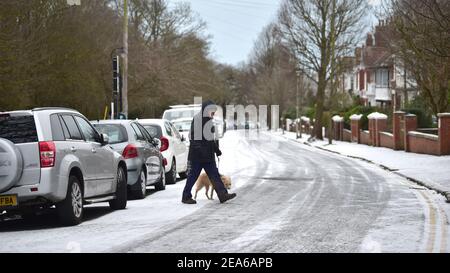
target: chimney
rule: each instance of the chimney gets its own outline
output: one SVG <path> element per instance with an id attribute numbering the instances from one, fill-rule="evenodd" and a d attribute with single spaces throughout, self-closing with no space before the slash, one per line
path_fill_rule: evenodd
<path id="1" fill-rule="evenodd" d="M 385 24 L 384 25 L 384 20 L 381 20 L 379 25 L 377 27 L 376 25 L 375 31 L 374 38 L 375 36 L 375 41 L 374 43 L 376 47 L 386 47 L 388 46 L 387 35 L 387 28 Z"/>
<path id="2" fill-rule="evenodd" d="M 372 33 L 369 32 L 367 35 L 366 41 L 366 45 L 367 47 L 371 47 L 374 46 L 374 42 L 373 38 Z"/>

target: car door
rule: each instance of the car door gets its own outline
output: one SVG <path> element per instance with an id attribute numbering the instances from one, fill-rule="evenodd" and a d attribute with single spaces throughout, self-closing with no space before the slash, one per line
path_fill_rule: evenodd
<path id="1" fill-rule="evenodd" d="M 115 166 L 113 165 L 114 161 L 114 155 L 111 148 L 106 145 L 102 145 L 100 135 L 88 121 L 82 116 L 75 115 L 74 117 L 83 135 L 84 139 L 88 144 L 90 149 L 89 160 L 93 164 L 88 167 L 92 168 L 96 175 L 95 195 L 97 196 L 109 194 L 113 192 L 114 188 Z"/>
<path id="2" fill-rule="evenodd" d="M 91 145 L 84 140 L 83 136 L 76 123 L 72 114 L 62 114 L 60 116 L 61 124 L 63 128 L 63 132 L 66 140 L 64 143 L 64 150 L 66 154 L 72 154 L 76 157 L 79 162 L 81 166 L 81 170 L 83 174 L 84 190 L 84 197 L 91 197 L 95 195 L 96 189 L 97 184 L 96 183 L 97 175 L 95 167 L 95 161 L 91 155 Z"/>
<path id="3" fill-rule="evenodd" d="M 150 154 L 150 153 L 145 136 L 139 128 L 137 122 L 131 122 L 130 125 L 135 134 L 136 142 L 134 143 L 138 151 L 139 156 L 142 161 L 142 163 L 146 165 L 147 171 L 148 172 L 148 167 L 146 162 Z M 147 181 L 148 179 L 148 174 L 147 172 Z"/>
<path id="4" fill-rule="evenodd" d="M 187 149 L 185 143 L 181 140 L 181 136 L 177 129 L 172 125 L 174 124 L 169 123 L 169 125 L 172 131 L 172 134 L 174 138 L 175 147 L 176 151 L 177 166 L 178 164 L 177 169 L 179 171 L 183 171 L 186 169 L 187 159 Z"/>
<path id="5" fill-rule="evenodd" d="M 136 125 L 143 135 L 145 139 L 145 143 L 144 143 L 146 154 L 146 162 L 145 160 L 147 171 L 147 179 L 149 184 L 153 184 L 159 180 L 162 166 L 161 158 L 159 154 L 159 150 L 153 140 L 153 139 L 145 128 L 141 125 L 136 123 Z"/>

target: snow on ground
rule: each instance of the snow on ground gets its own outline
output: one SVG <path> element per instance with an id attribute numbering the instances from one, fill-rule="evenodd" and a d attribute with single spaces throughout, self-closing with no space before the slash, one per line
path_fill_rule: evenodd
<path id="1" fill-rule="evenodd" d="M 438 156 L 409 153 L 402 151 L 395 151 L 391 149 L 379 147 L 374 147 L 366 145 L 346 142 L 334 141 L 332 145 L 328 145 L 328 141 L 316 141 L 311 143 L 312 146 L 317 147 L 342 154 L 348 156 L 363 158 L 383 166 L 387 167 L 391 170 L 410 178 L 423 182 L 427 187 L 441 191 L 450 193 L 450 156 Z M 285 137 L 291 139 L 295 139 L 295 133 L 289 132 L 285 132 Z M 298 140 L 299 142 L 306 143 L 310 135 L 303 135 L 303 138 Z"/>
<path id="2" fill-rule="evenodd" d="M 216 194 L 213 201 L 207 200 L 203 190 L 198 194 L 197 205 L 186 205 L 181 203 L 181 196 L 185 183 L 185 179 L 173 185 L 167 185 L 165 191 L 155 191 L 151 185 L 148 196 L 142 200 L 129 200 L 125 210 L 111 211 L 107 203 L 101 203 L 85 207 L 85 219 L 80 225 L 73 227 L 61 227 L 54 214 L 44 215 L 34 220 L 13 220 L 0 223 L 0 252 L 4 253 L 15 252 L 29 252 L 33 253 L 40 252 L 110 252 L 122 245 L 131 241 L 138 241 L 143 237 L 147 236 L 158 230 L 166 228 L 170 229 L 178 220 L 194 213 L 205 206 L 215 202 L 219 203 Z M 223 154 L 220 164 L 221 172 L 227 174 L 231 173 L 237 174 L 253 163 L 246 157 L 235 150 L 241 144 L 241 138 L 233 134 L 228 134 L 221 147 Z M 237 182 L 232 186 L 231 191 L 243 186 L 249 180 L 236 178 L 232 174 L 232 179 Z"/>
<path id="3" fill-rule="evenodd" d="M 447 200 L 449 199 L 450 191 L 450 156 L 438 156 L 409 153 L 402 151 L 395 151 L 391 149 L 380 147 L 376 147 L 360 144 L 337 141 L 333 140 L 333 144 L 329 145 L 328 140 L 321 141 L 317 140 L 309 142 L 310 135 L 303 134 L 302 138 L 296 139 L 296 133 L 284 131 L 284 133 L 280 132 L 272 132 L 272 134 L 317 148 L 342 155 L 367 160 L 377 165 L 387 168 L 392 172 L 419 182 L 429 189 L 436 190 L 442 193 L 447 193 Z M 434 191 L 427 191 L 427 195 L 421 194 L 426 191 L 416 193 L 418 199 L 422 202 L 423 206 L 429 210 L 425 217 L 433 216 L 437 219 L 428 219 L 428 221 L 441 223 L 444 225 L 434 224 L 436 231 L 432 232 L 434 237 L 442 238 L 442 245 L 423 246 L 426 248 L 432 248 L 436 251 L 442 250 L 446 251 L 446 247 L 450 245 L 449 223 L 450 215 L 450 205 L 444 196 Z M 385 215 L 380 220 L 379 230 L 376 228 L 367 236 L 361 247 L 361 251 L 366 252 L 389 252 L 393 251 L 398 252 L 398 249 L 379 245 L 376 238 L 385 238 L 391 236 L 394 241 L 401 240 L 407 240 L 404 234 L 411 234 L 403 231 L 408 229 L 407 219 L 400 220 L 393 217 L 398 213 Z M 390 203 L 391 211 L 400 211 L 410 209 L 408 200 L 401 201 L 393 199 Z M 412 189 L 422 187 L 414 183 L 400 179 L 399 182 L 409 184 Z M 394 220 L 395 224 L 386 224 Z M 403 232 L 396 232 L 401 229 Z"/>

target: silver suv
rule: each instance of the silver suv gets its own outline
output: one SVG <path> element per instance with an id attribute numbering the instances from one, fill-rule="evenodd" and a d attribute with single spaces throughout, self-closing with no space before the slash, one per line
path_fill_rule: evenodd
<path id="1" fill-rule="evenodd" d="M 0 213 L 18 213 L 24 215 L 34 213 L 36 209 L 40 209 L 55 206 L 59 217 L 63 224 L 70 225 L 75 225 L 81 222 L 83 214 L 83 205 L 92 203 L 108 201 L 112 209 L 125 209 L 127 202 L 127 169 L 126 164 L 122 156 L 109 147 L 107 136 L 99 134 L 85 117 L 75 110 L 60 108 L 40 108 L 26 111 L 0 112 Z"/>

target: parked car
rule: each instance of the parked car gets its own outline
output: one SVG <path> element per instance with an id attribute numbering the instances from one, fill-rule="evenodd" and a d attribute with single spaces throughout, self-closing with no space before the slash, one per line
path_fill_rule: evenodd
<path id="1" fill-rule="evenodd" d="M 193 104 L 189 105 L 178 105 L 170 106 L 171 109 L 165 110 L 163 114 L 162 119 L 164 119 L 172 122 L 174 120 L 187 118 L 192 120 L 196 113 L 197 114 L 200 110 L 201 112 L 201 105 Z"/>
<path id="2" fill-rule="evenodd" d="M 108 201 L 111 208 L 115 210 L 125 208 L 127 204 L 127 167 L 124 158 L 109 146 L 107 136 L 99 134 L 85 117 L 75 110 L 62 108 L 37 108 L 32 110 L 7 112 L 0 113 L 0 210 L 11 214 L 32 215 L 38 210 L 55 206 L 60 219 L 65 225 L 72 225 L 79 224 L 82 220 L 85 204 Z"/>
<path id="3" fill-rule="evenodd" d="M 190 143 L 189 138 L 190 129 L 191 129 L 192 118 L 180 118 L 182 119 L 177 119 L 172 121 L 172 123 L 174 126 L 185 140 L 185 143 L 188 149 Z"/>
<path id="4" fill-rule="evenodd" d="M 172 184 L 176 183 L 177 172 L 181 179 L 186 178 L 188 151 L 185 142 L 186 139 L 181 135 L 170 121 L 162 119 L 144 119 L 137 121 L 149 132 L 152 137 L 159 138 L 161 142 L 161 146 L 160 150 L 164 158 L 167 159 L 167 165 L 165 166 L 166 178 L 166 184 Z"/>
<path id="5" fill-rule="evenodd" d="M 159 140 L 152 138 L 145 128 L 136 121 L 126 120 L 101 120 L 103 121 L 92 122 L 95 128 L 101 133 L 108 135 L 109 139 L 109 145 L 116 151 L 121 154 L 125 160 L 127 166 L 128 188 L 129 192 L 134 198 L 141 199 L 145 198 L 147 186 L 154 185 L 156 190 L 165 190 L 165 173 L 163 157 L 159 150 L 161 144 Z"/>

